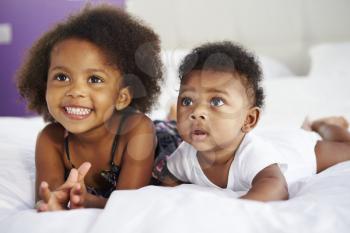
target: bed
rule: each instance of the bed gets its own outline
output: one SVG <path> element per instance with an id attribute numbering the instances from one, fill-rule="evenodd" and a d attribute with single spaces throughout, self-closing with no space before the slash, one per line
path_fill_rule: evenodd
<path id="1" fill-rule="evenodd" d="M 309 233 L 334 232 L 340 233 L 350 232 L 350 162 L 344 162 L 332 167 L 317 175 L 300 181 L 290 186 L 290 200 L 264 203 L 237 199 L 239 194 L 231 191 L 208 188 L 187 184 L 173 188 L 150 186 L 130 191 L 115 191 L 110 198 L 105 209 L 85 209 L 45 213 L 37 213 L 34 209 L 34 182 L 35 178 L 34 157 L 34 146 L 37 133 L 45 124 L 39 117 L 28 118 L 0 117 L 0 231 L 5 233 L 30 232 L 61 232 L 70 233 L 89 232 L 93 233 L 106 232 L 151 232 L 155 233 L 170 232 L 238 232 L 242 233 L 259 232 L 305 232 Z M 349 70 L 350 44 L 346 43 L 334 45 L 326 44 L 315 48 L 311 51 L 312 67 L 309 76 L 295 76 L 284 68 L 281 72 L 281 64 L 269 61 L 264 64 L 265 73 L 272 69 L 264 82 L 266 93 L 266 106 L 260 123 L 257 129 L 258 133 L 277 138 L 291 135 L 292 130 L 298 128 L 306 115 L 312 118 L 328 115 L 344 115 L 350 120 L 350 91 L 350 74 Z M 164 84 L 168 98 L 162 97 L 158 108 L 150 116 L 155 119 L 165 117 L 166 110 L 175 98 L 168 94 L 177 91 L 175 87 Z M 176 83 L 176 80 L 169 78 L 174 70 L 168 65 L 168 83 Z M 183 52 L 175 52 L 180 57 Z M 345 58 L 338 58 L 339 54 Z M 348 51 L 348 56 L 343 56 Z"/>

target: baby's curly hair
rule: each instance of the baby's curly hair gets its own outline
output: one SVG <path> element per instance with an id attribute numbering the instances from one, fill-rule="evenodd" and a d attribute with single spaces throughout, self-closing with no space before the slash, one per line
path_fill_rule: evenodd
<path id="1" fill-rule="evenodd" d="M 243 82 L 245 85 L 247 93 L 251 98 L 252 106 L 263 107 L 264 103 L 264 92 L 261 86 L 262 76 L 262 72 L 258 61 L 252 53 L 248 52 L 242 47 L 229 41 L 222 41 L 224 42 L 207 43 L 193 49 L 183 60 L 179 68 L 179 77 L 182 82 L 191 71 L 198 70 L 208 70 L 228 72 L 237 73 L 241 77 Z"/>
<path id="2" fill-rule="evenodd" d="M 110 63 L 118 68 L 123 76 L 124 85 L 130 86 L 133 93 L 133 99 L 130 106 L 142 112 L 149 112 L 156 101 L 160 93 L 160 85 L 163 80 L 162 70 L 163 66 L 160 57 L 160 41 L 157 34 L 151 29 L 122 10 L 108 5 L 93 6 L 88 6 L 79 14 L 70 16 L 66 21 L 58 24 L 51 30 L 44 34 L 34 45 L 29 52 L 25 62 L 19 70 L 17 74 L 17 85 L 20 94 L 28 103 L 28 108 L 43 116 L 44 120 L 53 122 L 54 120 L 48 110 L 45 97 L 47 81 L 48 69 L 50 65 L 50 55 L 54 46 L 65 39 L 74 38 L 82 39 L 91 42 L 100 48 L 105 54 Z"/>

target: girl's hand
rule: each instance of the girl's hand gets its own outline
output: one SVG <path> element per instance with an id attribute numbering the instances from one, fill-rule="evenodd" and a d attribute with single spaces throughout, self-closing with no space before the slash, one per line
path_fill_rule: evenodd
<path id="1" fill-rule="evenodd" d="M 77 183 L 78 177 L 78 172 L 76 169 L 72 169 L 65 183 L 58 188 L 57 190 L 53 191 L 50 190 L 48 183 L 44 181 L 40 184 L 39 191 L 39 196 L 41 200 L 37 202 L 36 207 L 37 211 L 40 212 L 51 211 L 62 210 L 66 210 L 68 205 L 70 192 L 73 186 Z"/>
<path id="2" fill-rule="evenodd" d="M 91 166 L 91 164 L 87 162 L 85 162 L 79 167 L 78 172 L 78 177 L 77 181 L 74 185 L 70 191 L 70 209 L 75 209 L 82 208 L 86 207 L 86 200 L 88 195 L 89 195 L 86 189 L 84 179 L 87 173 Z"/>
<path id="3" fill-rule="evenodd" d="M 48 186 L 47 182 L 42 182 L 39 189 L 39 195 L 41 199 L 41 200 L 36 203 L 36 208 L 38 212 L 52 211 L 61 210 L 67 209 L 68 200 L 68 196 L 69 194 L 66 190 L 62 189 L 62 190 L 51 191 Z"/>
<path id="4" fill-rule="evenodd" d="M 71 189 L 70 196 L 70 208 L 73 209 L 85 208 L 86 207 L 85 204 L 87 192 L 86 189 L 85 184 L 78 183 L 74 185 L 75 186 Z"/>

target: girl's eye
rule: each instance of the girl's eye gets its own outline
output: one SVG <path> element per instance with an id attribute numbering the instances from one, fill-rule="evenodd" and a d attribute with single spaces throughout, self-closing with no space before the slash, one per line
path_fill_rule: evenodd
<path id="1" fill-rule="evenodd" d="M 55 76 L 55 80 L 65 82 L 69 81 L 69 77 L 67 75 L 63 74 L 58 74 Z"/>
<path id="2" fill-rule="evenodd" d="M 223 105 L 224 103 L 224 102 L 221 98 L 217 97 L 215 97 L 211 99 L 210 104 L 213 106 L 218 107 Z"/>
<path id="3" fill-rule="evenodd" d="M 181 102 L 182 106 L 188 106 L 192 105 L 193 102 L 192 101 L 189 97 L 185 97 L 183 98 L 182 98 Z"/>
<path id="4" fill-rule="evenodd" d="M 97 76 L 91 76 L 88 81 L 90 83 L 102 83 L 103 82 L 102 78 L 101 78 Z"/>

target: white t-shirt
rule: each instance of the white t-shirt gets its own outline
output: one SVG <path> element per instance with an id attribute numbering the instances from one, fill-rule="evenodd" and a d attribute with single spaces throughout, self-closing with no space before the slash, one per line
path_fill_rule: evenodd
<path id="1" fill-rule="evenodd" d="M 253 179 L 260 171 L 270 165 L 277 163 L 281 169 L 289 185 L 295 181 L 309 176 L 316 173 L 316 161 L 314 149 L 317 141 L 320 137 L 315 133 L 297 129 L 299 130 L 291 131 L 286 134 L 282 132 L 280 133 L 273 132 L 268 134 L 262 132 L 260 136 L 251 132 L 246 134 L 239 147 L 236 152 L 234 159 L 229 170 L 227 187 L 225 188 L 238 192 L 245 192 L 249 190 Z M 182 142 L 178 148 L 167 160 L 167 166 L 170 172 L 178 179 L 182 181 L 205 186 L 218 187 L 208 179 L 202 170 L 197 158 L 197 152 L 195 148 L 186 142 Z"/>

